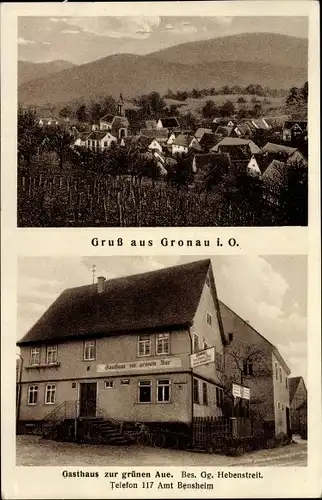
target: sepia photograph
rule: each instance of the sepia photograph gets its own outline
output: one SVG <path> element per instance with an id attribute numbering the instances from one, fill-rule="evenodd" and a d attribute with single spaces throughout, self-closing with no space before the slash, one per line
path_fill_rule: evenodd
<path id="1" fill-rule="evenodd" d="M 18 16 L 17 45 L 18 56 L 17 165 L 17 227 L 135 227 L 306 226 L 308 219 L 308 16 L 237 16 L 104 16 L 84 17 Z"/>
<path id="2" fill-rule="evenodd" d="M 307 257 L 302 255 L 246 256 L 172 256 L 115 257 L 19 257 L 18 262 L 17 302 L 16 417 L 16 464 L 24 466 L 131 466 L 208 466 L 301 467 L 307 464 Z M 190 479 L 188 484 L 200 484 Z"/>

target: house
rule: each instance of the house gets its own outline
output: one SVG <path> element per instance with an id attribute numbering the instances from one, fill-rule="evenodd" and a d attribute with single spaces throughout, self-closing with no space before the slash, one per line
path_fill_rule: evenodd
<path id="1" fill-rule="evenodd" d="M 288 164 L 300 164 L 307 165 L 307 160 L 304 156 L 299 150 L 298 148 L 268 142 L 262 149 L 263 154 L 266 155 L 272 159 L 276 159 L 280 161 L 286 162 Z"/>
<path id="2" fill-rule="evenodd" d="M 219 301 L 224 330 L 229 339 L 229 343 L 225 348 L 225 359 L 226 367 L 225 371 L 226 403 L 227 411 L 234 411 L 235 416 L 244 411 L 249 411 L 254 420 L 262 424 L 258 430 L 262 430 L 268 435 L 290 434 L 290 411 L 288 378 L 290 374 L 290 369 L 276 347 L 246 321 L 224 303 Z M 232 398 L 232 387 L 234 383 L 247 387 L 250 391 L 249 407 L 242 404 L 241 398 Z"/>
<path id="3" fill-rule="evenodd" d="M 157 127 L 157 121 L 155 120 L 145 120 L 144 123 L 145 128 L 150 130 L 151 129 L 156 129 Z"/>
<path id="4" fill-rule="evenodd" d="M 273 160 L 269 165 L 264 172 L 262 176 L 263 186 L 263 197 L 270 203 L 277 206 L 280 204 L 281 195 L 287 185 L 288 179 L 287 169 L 289 168 L 287 164 L 278 160 Z"/>
<path id="5" fill-rule="evenodd" d="M 201 151 L 201 147 L 197 139 L 193 136 L 186 134 L 180 134 L 172 143 L 172 154 L 173 156 L 177 154 L 187 154 L 189 150 L 193 149 Z"/>
<path id="6" fill-rule="evenodd" d="M 221 141 L 222 137 L 221 135 L 218 135 L 214 133 L 204 133 L 202 137 L 199 141 L 201 147 L 204 152 L 207 153 L 215 146 Z"/>
<path id="7" fill-rule="evenodd" d="M 125 108 L 123 99 L 121 94 L 119 100 L 117 104 L 117 115 L 108 114 L 104 116 L 100 119 L 99 126 L 99 131 L 110 131 L 112 135 L 119 139 L 125 138 L 128 134 L 129 122 L 125 115 Z"/>
<path id="8" fill-rule="evenodd" d="M 164 128 L 165 129 L 141 129 L 140 131 L 140 135 L 147 137 L 151 139 L 155 139 L 159 142 L 166 143 L 168 140 L 169 130 Z"/>
<path id="9" fill-rule="evenodd" d="M 59 122 L 57 119 L 50 117 L 52 118 L 39 118 L 37 122 L 39 126 L 43 127 L 50 126 L 56 126 L 60 123 Z"/>
<path id="10" fill-rule="evenodd" d="M 192 161 L 192 169 L 195 173 L 202 170 L 209 168 L 217 169 L 220 168 L 222 172 L 227 173 L 229 168 L 230 162 L 229 155 L 225 154 L 217 153 L 210 153 L 206 154 L 195 154 Z"/>
<path id="11" fill-rule="evenodd" d="M 200 141 L 205 133 L 211 134 L 212 133 L 212 129 L 209 128 L 199 127 L 196 131 L 194 135 L 197 140 Z"/>
<path id="12" fill-rule="evenodd" d="M 255 177 L 261 177 L 261 170 L 257 161 L 254 155 L 253 155 L 247 165 L 247 173 L 252 176 Z"/>
<path id="13" fill-rule="evenodd" d="M 90 132 L 82 132 L 77 134 L 76 139 L 74 143 L 74 146 L 82 147 L 86 147 L 87 145 L 87 140 L 91 134 Z"/>
<path id="14" fill-rule="evenodd" d="M 172 129 L 179 128 L 180 128 L 180 124 L 177 118 L 178 117 L 167 117 L 163 118 L 160 118 L 157 122 L 157 128 L 166 128 L 170 130 Z"/>
<path id="15" fill-rule="evenodd" d="M 230 153 L 230 151 L 233 147 L 236 151 L 236 148 L 248 155 L 250 159 L 252 155 L 261 154 L 261 150 L 251 139 L 245 139 L 230 137 L 225 137 L 213 147 L 211 151 L 218 152 L 223 152 Z"/>
<path id="16" fill-rule="evenodd" d="M 223 387 L 221 381 L 224 368 L 224 346 L 228 343 L 222 325 L 214 277 L 210 260 L 206 259 L 155 271 L 107 280 L 103 277 L 97 278 L 97 283 L 68 289 L 62 292 L 54 302 L 18 343 L 23 361 L 19 415 L 21 427 L 31 422 L 53 422 L 59 413 L 60 424 L 64 422 L 64 409 L 68 408 L 68 416 L 74 424 L 84 424 L 84 418 L 95 418 L 97 414 L 118 422 L 141 422 L 169 425 L 173 423 L 190 424 L 195 417 L 222 416 Z M 207 364 L 197 362 L 205 353 Z"/>
<path id="17" fill-rule="evenodd" d="M 260 130 L 267 131 L 271 129 L 271 127 L 268 123 L 265 118 L 261 117 L 262 118 L 253 119 L 251 120 L 251 124 L 253 125 L 256 130 Z"/>
<path id="18" fill-rule="evenodd" d="M 239 137 L 244 137 L 242 138 L 248 137 L 252 137 L 254 128 L 247 122 L 242 122 L 238 124 L 234 129 L 235 134 Z"/>
<path id="19" fill-rule="evenodd" d="M 213 119 L 213 123 L 214 123 L 218 126 L 224 126 L 233 127 L 236 125 L 236 121 L 231 118 L 227 117 L 219 118 L 221 117 L 216 117 Z"/>
<path id="20" fill-rule="evenodd" d="M 162 145 L 160 140 L 160 142 L 153 138 L 148 147 L 148 148 L 152 150 L 156 150 L 161 153 L 162 153 L 163 150 Z"/>
<path id="21" fill-rule="evenodd" d="M 291 377 L 289 380 L 290 402 L 291 414 L 291 426 L 293 433 L 306 433 L 307 429 L 307 391 L 303 377 L 299 376 L 300 377 Z"/>
<path id="22" fill-rule="evenodd" d="M 288 142 L 296 141 L 301 140 L 307 141 L 307 121 L 295 121 L 289 120 L 284 123 L 283 130 L 283 141 Z"/>
<path id="23" fill-rule="evenodd" d="M 86 147 L 90 150 L 99 152 L 108 149 L 112 144 L 117 142 L 117 138 L 114 136 L 108 131 L 107 132 L 103 131 L 95 131 L 90 133 L 86 140 Z"/>
<path id="24" fill-rule="evenodd" d="M 220 135 L 221 137 L 225 137 L 230 136 L 235 127 L 226 125 L 228 126 L 219 125 L 215 131 L 216 135 Z"/>
<path id="25" fill-rule="evenodd" d="M 179 131 L 174 130 L 170 132 L 168 136 L 167 143 L 168 146 L 172 146 L 172 144 L 177 137 L 183 133 L 180 131 Z"/>

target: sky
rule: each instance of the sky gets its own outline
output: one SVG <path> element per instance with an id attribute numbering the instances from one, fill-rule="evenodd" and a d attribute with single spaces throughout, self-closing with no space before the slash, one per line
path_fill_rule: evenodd
<path id="1" fill-rule="evenodd" d="M 18 264 L 18 307 L 17 340 L 21 338 L 63 291 L 68 288 L 92 283 L 92 265 L 96 266 L 96 277 L 103 276 L 109 279 L 149 271 L 206 258 L 211 258 L 219 299 L 226 304 L 277 347 L 292 371 L 291 376 L 303 376 L 306 380 L 307 366 L 307 256 L 248 256 L 204 256 L 200 257 L 184 256 L 159 257 L 155 256 L 133 257 L 20 257 Z"/>
<path id="2" fill-rule="evenodd" d="M 304 38 L 308 37 L 308 22 L 306 17 L 229 17 L 225 16 L 207 17 L 159 17 L 139 16 L 133 17 L 101 16 L 99 17 L 19 17 L 18 22 L 18 58 L 25 61 L 44 62 L 63 59 L 76 64 L 81 64 L 117 53 L 127 53 L 144 54 L 157 51 L 163 48 L 186 42 L 209 39 L 229 35 L 256 32 L 271 32 Z"/>

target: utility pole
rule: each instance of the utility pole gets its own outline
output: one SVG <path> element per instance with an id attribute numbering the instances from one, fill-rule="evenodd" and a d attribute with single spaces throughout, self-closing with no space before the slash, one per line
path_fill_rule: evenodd
<path id="1" fill-rule="evenodd" d="M 94 263 L 91 269 L 92 273 L 92 282 L 94 285 L 95 281 L 96 267 L 96 266 Z"/>

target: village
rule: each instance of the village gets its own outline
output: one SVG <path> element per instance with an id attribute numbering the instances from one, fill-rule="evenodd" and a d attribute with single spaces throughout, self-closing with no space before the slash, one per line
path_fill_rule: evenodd
<path id="1" fill-rule="evenodd" d="M 140 460 L 148 459 L 160 464 L 170 452 L 172 462 L 191 460 L 216 464 L 232 463 L 223 460 L 236 459 L 235 465 L 252 460 L 268 464 L 281 460 L 304 465 L 307 434 L 307 390 L 302 376 L 292 377 L 288 364 L 276 346 L 218 298 L 211 260 L 204 259 L 158 270 L 109 280 L 101 276 L 92 284 L 64 290 L 44 314 L 17 343 L 20 353 L 17 362 L 17 452 L 22 465 L 33 464 L 49 450 L 48 459 L 59 452 L 60 464 L 80 453 L 77 463 L 90 457 L 94 460 L 112 456 L 123 465 L 125 454 L 132 461 L 134 452 Z"/>
<path id="2" fill-rule="evenodd" d="M 292 88 L 286 99 L 292 114 L 262 115 L 261 101 L 239 98 L 237 106 L 227 99 L 219 108 L 211 100 L 205 101 L 199 118 L 188 114 L 180 113 L 180 105 L 170 104 L 155 91 L 136 100 L 137 109 L 129 108 L 121 93 L 118 100 L 108 97 L 104 105 L 92 103 L 92 112 L 86 116 L 85 106 L 80 106 L 73 114 L 68 106 L 61 109 L 57 118 L 39 116 L 39 112 L 31 108 L 20 109 L 18 115 L 18 152 L 20 207 L 18 216 L 21 225 L 32 225 L 31 212 L 27 208 L 28 195 L 47 209 L 48 224 L 59 225 L 50 206 L 48 199 L 58 198 L 66 213 L 61 225 L 161 226 L 166 225 L 307 225 L 307 217 L 308 138 L 306 118 L 296 119 L 297 113 L 307 98 L 307 83 L 299 91 L 305 96 L 297 107 Z M 102 115 L 107 108 L 112 111 Z M 76 198 L 71 193 L 73 185 Z M 88 116 L 96 119 L 88 122 Z"/>

